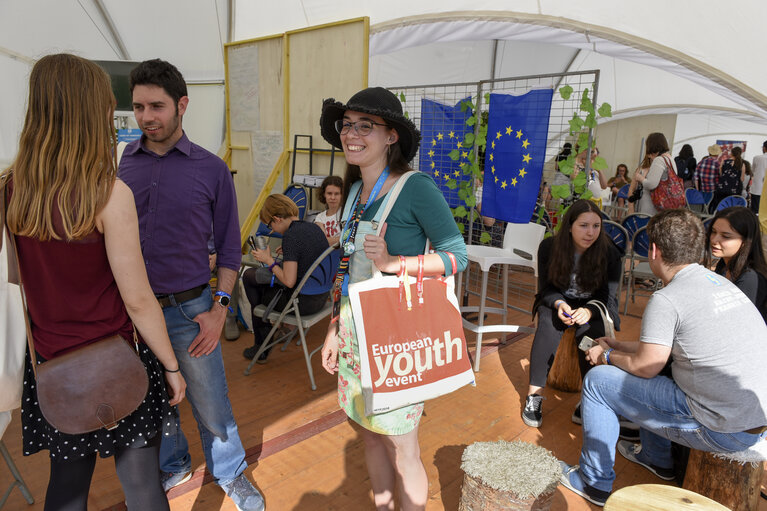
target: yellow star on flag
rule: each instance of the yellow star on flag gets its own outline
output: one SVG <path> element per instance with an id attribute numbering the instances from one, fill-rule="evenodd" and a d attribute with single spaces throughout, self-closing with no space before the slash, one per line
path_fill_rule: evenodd
<path id="1" fill-rule="evenodd" d="M 511 126 L 507 126 L 506 129 L 506 133 L 507 135 L 511 135 L 512 131 L 513 131 Z"/>
<path id="2" fill-rule="evenodd" d="M 496 170 L 494 166 L 491 166 L 491 170 L 493 174 L 495 174 Z"/>
<path id="3" fill-rule="evenodd" d="M 430 168 L 434 168 L 435 167 L 435 163 L 432 161 L 430 164 Z"/>
<path id="4" fill-rule="evenodd" d="M 497 183 L 499 179 L 496 175 L 494 178 L 494 182 Z"/>
<path id="5" fill-rule="evenodd" d="M 494 149 L 495 149 L 495 141 L 493 140 L 491 144 L 491 148 Z"/>
<path id="6" fill-rule="evenodd" d="M 456 178 L 460 176 L 460 172 L 457 170 L 456 169 L 453 173 Z"/>
<path id="7" fill-rule="evenodd" d="M 530 144 L 528 140 L 529 139 L 525 139 L 522 143 L 523 148 L 526 149 Z"/>
<path id="8" fill-rule="evenodd" d="M 525 163 L 529 163 L 531 161 L 531 157 L 529 153 L 523 156 L 523 160 Z"/>
<path id="9" fill-rule="evenodd" d="M 432 146 L 436 146 L 437 142 L 433 137 L 431 141 Z"/>
<path id="10" fill-rule="evenodd" d="M 521 130 L 517 130 L 519 131 L 516 131 L 516 138 L 520 140 L 523 135 L 523 132 Z"/>
<path id="11" fill-rule="evenodd" d="M 461 153 L 461 157 L 464 158 L 468 158 L 468 155 L 467 151 L 462 151 Z"/>
<path id="12" fill-rule="evenodd" d="M 519 177 L 524 178 L 527 172 L 526 172 L 525 168 L 523 168 L 519 170 Z"/>
<path id="13" fill-rule="evenodd" d="M 516 178 L 512 178 L 511 183 L 514 186 L 516 186 L 517 182 L 517 179 Z"/>
<path id="14" fill-rule="evenodd" d="M 494 161 L 494 156 L 492 152 L 490 155 L 490 161 Z"/>
<path id="15" fill-rule="evenodd" d="M 462 146 L 462 142 L 459 140 L 456 145 L 457 148 L 461 148 Z"/>
<path id="16" fill-rule="evenodd" d="M 448 135 L 450 139 L 454 138 L 454 132 L 452 131 L 450 131 Z"/>
<path id="17" fill-rule="evenodd" d="M 500 139 L 502 136 L 501 132 L 499 131 L 498 130 L 496 137 L 498 139 Z"/>
<path id="18" fill-rule="evenodd" d="M 438 178 L 439 176 L 439 171 L 435 169 L 434 172 L 434 176 Z"/>
<path id="19" fill-rule="evenodd" d="M 507 183 L 504 179 L 501 184 L 501 188 L 504 189 L 509 185 Z"/>
<path id="20" fill-rule="evenodd" d="M 443 176 L 446 179 L 450 179 L 450 174 L 448 173 L 444 173 Z"/>
<path id="21" fill-rule="evenodd" d="M 441 141 L 443 139 L 443 135 L 442 133 L 438 133 L 437 135 L 437 139 Z"/>
<path id="22" fill-rule="evenodd" d="M 433 158 L 435 154 L 434 150 L 430 150 L 428 153 L 428 156 L 431 158 Z"/>

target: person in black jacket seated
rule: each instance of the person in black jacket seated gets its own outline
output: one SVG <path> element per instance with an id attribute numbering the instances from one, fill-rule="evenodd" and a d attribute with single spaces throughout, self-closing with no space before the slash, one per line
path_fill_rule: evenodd
<path id="1" fill-rule="evenodd" d="M 298 218 L 298 209 L 294 202 L 283 194 L 273 194 L 267 197 L 260 213 L 260 220 L 270 229 L 283 236 L 281 249 L 283 259 L 281 265 L 273 258 L 269 249 L 251 251 L 254 258 L 266 266 L 259 268 L 250 268 L 243 273 L 244 289 L 252 307 L 262 304 L 267 306 L 277 296 L 273 310 L 280 311 L 285 307 L 295 287 L 302 279 L 311 265 L 329 246 L 322 228 L 313 223 L 303 221 Z M 243 356 L 250 361 L 271 329 L 271 325 L 253 314 L 254 346 L 244 349 Z M 303 315 L 311 314 L 320 310 L 327 301 L 329 293 L 317 295 L 302 295 L 299 304 L 299 312 Z M 268 349 L 259 358 L 258 363 L 265 363 L 269 353 Z"/>
<path id="2" fill-rule="evenodd" d="M 533 311 L 538 314 L 538 324 L 530 353 L 530 383 L 522 418 L 524 423 L 532 427 L 540 427 L 542 420 L 541 404 L 543 399 L 542 392 L 561 337 L 565 329 L 571 326 L 576 326 L 575 342 L 579 343 L 585 334 L 594 339 L 604 336 L 605 328 L 599 309 L 587 301 L 597 300 L 605 304 L 616 329 L 620 329 L 616 293 L 622 273 L 620 253 L 602 229 L 602 219 L 598 206 L 590 200 L 577 200 L 568 210 L 560 224 L 558 233 L 553 237 L 543 240 L 538 250 L 539 272 L 539 291 L 534 302 Z M 579 364 L 582 377 L 590 366 L 579 349 Z"/>
<path id="3" fill-rule="evenodd" d="M 754 304 L 767 322 L 767 266 L 762 248 L 759 222 L 757 216 L 747 207 L 730 207 L 718 211 L 708 229 L 706 240 L 706 267 L 710 268 L 714 258 L 719 258 L 715 269 L 716 273 L 723 276 L 735 284 Z"/>

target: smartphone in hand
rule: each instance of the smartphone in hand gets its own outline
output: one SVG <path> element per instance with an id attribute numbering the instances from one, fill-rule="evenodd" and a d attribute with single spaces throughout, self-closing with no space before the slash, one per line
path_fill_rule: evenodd
<path id="1" fill-rule="evenodd" d="M 595 345 L 598 343 L 595 340 L 588 336 L 583 336 L 583 337 L 579 344 L 579 349 L 585 352 L 587 351 Z"/>

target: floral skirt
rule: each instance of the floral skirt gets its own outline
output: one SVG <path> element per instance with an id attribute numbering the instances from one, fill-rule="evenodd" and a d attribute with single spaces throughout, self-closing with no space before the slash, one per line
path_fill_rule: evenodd
<path id="1" fill-rule="evenodd" d="M 42 450 L 48 450 L 51 458 L 59 460 L 71 460 L 98 452 L 102 458 L 113 456 L 118 449 L 146 447 L 148 441 L 162 431 L 162 421 L 172 421 L 172 411 L 169 405 L 162 366 L 146 345 L 139 343 L 139 357 L 145 365 L 149 379 L 149 388 L 144 400 L 134 412 L 118 422 L 118 426 L 110 431 L 103 428 L 86 434 L 74 435 L 62 433 L 46 421 L 39 407 L 37 399 L 36 382 L 28 352 L 26 361 L 21 414 L 22 428 L 23 454 L 27 456 Z"/>
<path id="2" fill-rule="evenodd" d="M 341 302 L 339 330 L 338 389 L 338 398 L 340 407 L 344 410 L 348 417 L 367 429 L 376 433 L 384 435 L 401 435 L 411 432 L 418 424 L 423 411 L 423 403 L 416 404 L 374 415 L 365 415 L 364 401 L 360 371 L 360 361 L 359 352 L 350 303 L 348 297 L 342 297 Z"/>

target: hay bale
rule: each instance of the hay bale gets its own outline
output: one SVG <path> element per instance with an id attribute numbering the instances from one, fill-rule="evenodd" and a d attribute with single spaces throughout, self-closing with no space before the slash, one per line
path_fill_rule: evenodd
<path id="1" fill-rule="evenodd" d="M 496 442 L 477 442 L 467 447 L 463 454 L 461 467 L 465 474 L 459 511 L 528 510 L 548 510 L 557 485 L 561 470 L 557 459 L 547 450 L 541 447 L 519 441 L 510 442 L 500 441 Z"/>

